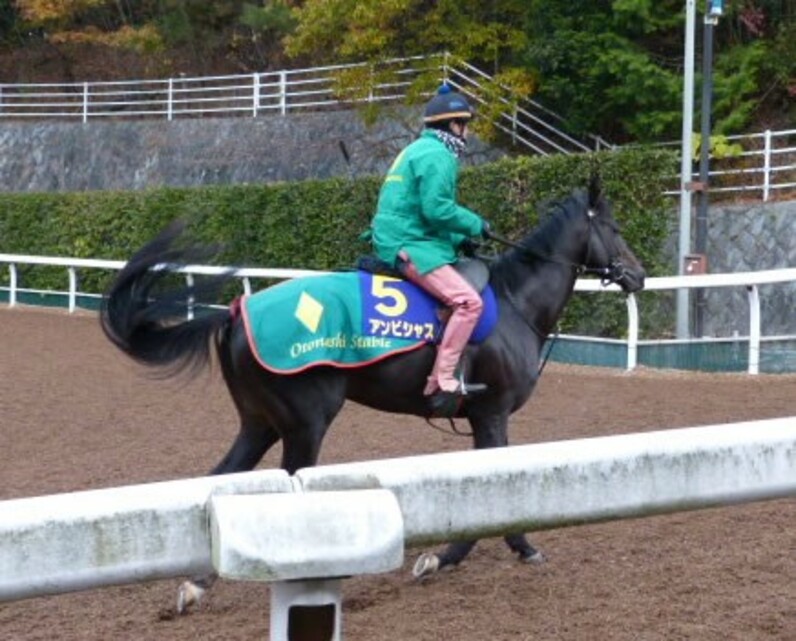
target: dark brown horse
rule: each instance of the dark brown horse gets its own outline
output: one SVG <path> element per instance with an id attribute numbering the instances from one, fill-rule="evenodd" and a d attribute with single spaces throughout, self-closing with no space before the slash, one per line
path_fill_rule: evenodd
<path id="1" fill-rule="evenodd" d="M 428 417 L 429 405 L 422 392 L 436 352 L 433 344 L 356 370 L 319 366 L 294 375 L 275 374 L 261 367 L 253 355 L 240 317 L 224 308 L 186 319 L 188 303 L 202 293 L 195 288 L 177 286 L 170 274 L 182 264 L 196 260 L 194 249 L 177 244 L 181 227 L 173 225 L 132 257 L 108 291 L 101 313 L 102 328 L 110 340 L 125 353 L 148 366 L 167 368 L 169 374 L 185 368 L 197 368 L 207 363 L 214 343 L 224 378 L 239 414 L 240 430 L 235 442 L 211 473 L 219 474 L 252 470 L 271 447 L 281 439 L 283 446 L 282 467 L 290 473 L 316 464 L 325 433 L 347 399 L 384 411 Z M 463 363 L 466 379 L 487 383 L 488 391 L 464 401 L 457 414 L 470 422 L 475 448 L 506 447 L 508 418 L 529 399 L 539 376 L 541 350 L 572 294 L 577 276 L 586 273 L 598 274 L 604 281 L 618 283 L 626 293 L 642 289 L 645 272 L 623 239 L 608 203 L 595 184 L 551 205 L 552 210 L 540 226 L 490 265 L 490 280 L 499 308 L 499 321 L 487 341 L 468 348 Z M 476 541 L 453 542 L 440 554 L 423 555 L 415 566 L 417 577 L 463 560 Z M 505 537 L 510 548 L 524 561 L 537 562 L 543 559 L 522 534 Z M 195 583 L 192 587 L 180 603 L 196 594 Z"/>

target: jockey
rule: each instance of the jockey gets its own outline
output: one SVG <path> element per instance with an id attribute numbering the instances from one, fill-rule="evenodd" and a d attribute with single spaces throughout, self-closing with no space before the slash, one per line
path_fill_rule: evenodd
<path id="1" fill-rule="evenodd" d="M 411 281 L 451 308 L 452 312 L 439 345 L 436 360 L 424 391 L 435 411 L 449 407 L 463 395 L 483 392 L 487 386 L 456 378 L 457 365 L 483 310 L 482 298 L 452 266 L 457 260 L 457 251 L 473 237 L 486 236 L 491 228 L 480 215 L 456 203 L 458 158 L 466 147 L 469 122 L 475 114 L 467 100 L 444 84 L 426 106 L 423 120 L 425 127 L 418 139 L 407 146 L 395 159 L 387 174 L 380 192 L 377 208 L 371 227 L 373 247 L 378 257 L 396 267 Z"/>

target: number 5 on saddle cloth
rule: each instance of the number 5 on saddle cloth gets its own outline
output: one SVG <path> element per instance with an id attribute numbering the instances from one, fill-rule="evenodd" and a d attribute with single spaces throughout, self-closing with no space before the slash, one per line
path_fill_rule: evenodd
<path id="1" fill-rule="evenodd" d="M 290 280 L 240 299 L 239 304 L 250 346 L 259 363 L 270 371 L 289 374 L 296 373 L 321 365 L 345 368 L 361 367 L 403 352 L 410 351 L 439 340 L 448 312 L 440 302 L 412 283 L 399 277 L 359 270 Z M 471 338 L 470 343 L 482 343 L 494 329 L 498 316 L 494 293 L 488 283 L 488 267 L 479 260 L 461 260 L 456 266 L 481 294 L 484 302 L 484 310 Z"/>

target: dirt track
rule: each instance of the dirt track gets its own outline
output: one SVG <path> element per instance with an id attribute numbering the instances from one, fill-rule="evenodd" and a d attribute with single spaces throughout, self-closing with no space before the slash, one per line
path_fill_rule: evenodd
<path id="1" fill-rule="evenodd" d="M 543 532 L 531 538 L 550 558 L 544 567 L 518 565 L 499 540 L 483 541 L 462 566 L 421 585 L 411 582 L 410 571 L 417 550 L 409 551 L 404 569 L 386 575 L 352 579 L 344 585 L 344 631 L 348 640 L 644 640 L 796 640 L 796 499 Z M 196 476 L 206 473 L 226 451 L 236 431 L 232 407 L 218 376 L 207 375 L 189 384 L 151 381 L 106 342 L 93 316 L 70 317 L 62 312 L 0 309 L 0 499 Z M 705 375 L 643 371 L 631 374 L 610 370 L 550 365 L 531 402 L 512 421 L 511 439 L 515 444 L 763 418 L 796 415 L 796 376 Z M 0 605 L 0 639 L 18 641 L 247 640 L 268 638 L 268 587 L 221 581 L 198 612 L 186 617 L 173 616 L 176 579 Z M 349 404 L 338 419 L 324 445 L 322 463 L 467 449 L 470 441 L 430 430 L 422 421 L 381 414 Z M 274 467 L 279 451 L 270 452 L 261 466 Z"/>

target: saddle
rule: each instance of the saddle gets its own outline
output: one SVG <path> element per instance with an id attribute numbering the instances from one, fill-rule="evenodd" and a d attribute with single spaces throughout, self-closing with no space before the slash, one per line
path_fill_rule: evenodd
<path id="1" fill-rule="evenodd" d="M 468 281 L 478 293 L 482 293 L 489 282 L 489 268 L 485 262 L 476 258 L 461 258 L 453 265 L 454 269 Z M 368 255 L 358 258 L 356 265 L 357 269 L 374 274 L 406 279 L 405 275 L 400 268 L 395 267 L 375 256 Z"/>
<path id="2" fill-rule="evenodd" d="M 461 384 L 463 392 L 449 392 L 437 391 L 429 400 L 432 418 L 450 418 L 456 415 L 461 405 L 464 395 L 485 391 L 486 386 L 480 384 L 466 385 L 462 377 Z M 467 280 L 479 294 L 484 295 L 489 281 L 489 269 L 485 262 L 479 259 L 466 257 L 459 260 L 453 265 L 457 272 Z M 369 273 L 408 280 L 400 267 L 400 258 L 398 268 L 394 268 L 386 262 L 374 256 L 362 256 L 357 262 L 358 269 Z M 446 324 L 453 311 L 440 303 L 437 313 L 439 320 Z M 489 315 L 496 314 L 493 302 Z M 490 288 L 488 297 L 493 300 L 493 295 Z M 461 377 L 462 362 L 459 364 L 459 372 Z"/>

